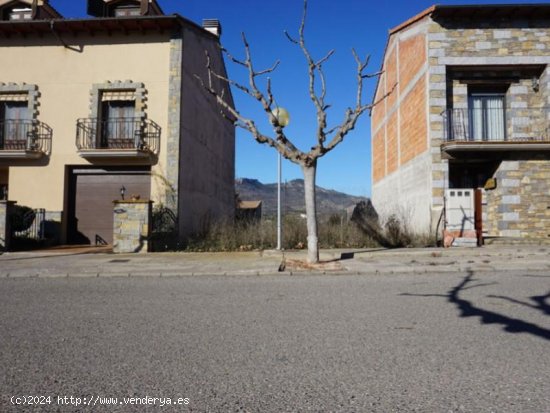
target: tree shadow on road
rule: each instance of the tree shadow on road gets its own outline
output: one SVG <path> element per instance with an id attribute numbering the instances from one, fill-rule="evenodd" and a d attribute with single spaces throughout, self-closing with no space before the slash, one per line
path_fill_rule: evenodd
<path id="1" fill-rule="evenodd" d="M 539 296 L 533 296 L 528 298 L 534 303 L 526 302 L 509 297 L 497 295 L 490 295 L 487 297 L 502 299 L 513 303 L 518 304 L 534 309 L 538 310 L 544 314 L 550 316 L 550 304 L 546 301 L 550 301 L 550 290 L 547 294 Z"/>
<path id="2" fill-rule="evenodd" d="M 456 306 L 460 312 L 460 317 L 479 317 L 482 324 L 498 324 L 503 326 L 504 331 L 511 333 L 527 333 L 550 341 L 550 330 L 541 327 L 533 323 L 494 312 L 482 308 L 465 299 L 460 297 L 460 293 L 468 289 L 490 285 L 495 283 L 470 285 L 474 280 L 474 271 L 469 271 L 467 276 L 456 286 L 451 289 L 447 294 L 417 294 L 403 293 L 402 296 L 439 297 L 443 297 Z M 525 303 L 508 297 L 496 296 L 488 296 L 499 298 L 529 306 L 529 307 L 537 309 L 548 315 L 549 306 L 546 302 L 550 297 L 550 291 L 547 295 L 530 297 L 536 304 Z"/>

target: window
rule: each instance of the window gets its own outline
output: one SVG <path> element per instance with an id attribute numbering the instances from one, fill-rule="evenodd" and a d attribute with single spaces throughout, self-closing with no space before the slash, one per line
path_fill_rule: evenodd
<path id="1" fill-rule="evenodd" d="M 83 141 L 76 144 L 85 147 L 99 149 L 139 149 L 143 144 L 143 125 L 146 118 L 145 110 L 146 92 L 143 83 L 128 81 L 109 81 L 105 83 L 93 85 L 90 95 L 90 113 L 87 120 L 80 119 L 78 125 Z"/>
<path id="2" fill-rule="evenodd" d="M 15 21 L 22 20 L 28 20 L 32 19 L 32 9 L 28 8 L 13 8 L 9 14 L 9 20 Z"/>
<path id="3" fill-rule="evenodd" d="M 501 141 L 506 139 L 505 124 L 505 95 L 502 93 L 471 93 L 469 99 L 470 135 L 472 140 L 481 141 Z"/>
<path id="4" fill-rule="evenodd" d="M 105 91 L 102 95 L 100 124 L 101 136 L 101 147 L 108 148 L 117 148 L 122 149 L 135 148 L 137 144 L 138 135 L 140 124 L 140 119 L 136 117 L 135 99 L 131 99 L 135 95 L 134 91 L 121 91 L 109 92 Z"/>
<path id="5" fill-rule="evenodd" d="M 31 131 L 32 125 L 29 114 L 28 103 L 26 100 L 0 100 L 0 148 L 5 149 L 12 149 L 23 150 L 27 148 L 28 144 L 27 139 Z M 0 94 L 0 99 L 4 98 Z"/>
<path id="6" fill-rule="evenodd" d="M 115 17 L 122 17 L 139 16 L 141 15 L 141 11 L 140 7 L 136 7 L 132 5 L 128 5 L 124 6 L 120 6 L 115 9 L 114 13 Z"/>

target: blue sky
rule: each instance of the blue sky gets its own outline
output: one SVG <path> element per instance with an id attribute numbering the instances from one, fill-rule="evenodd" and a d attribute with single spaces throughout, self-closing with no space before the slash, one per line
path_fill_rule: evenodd
<path id="1" fill-rule="evenodd" d="M 307 71 L 301 51 L 286 39 L 283 32 L 297 33 L 302 13 L 302 0 L 261 1 L 255 0 L 159 0 L 160 4 L 166 14 L 177 13 L 200 24 L 203 18 L 218 18 L 223 27 L 222 44 L 236 57 L 244 56 L 240 32 L 245 32 L 251 46 L 256 65 L 260 69 L 269 67 L 279 58 L 281 65 L 271 77 L 275 96 L 279 104 L 290 112 L 292 122 L 286 129 L 287 136 L 304 151 L 315 144 L 316 116 L 307 91 Z M 343 119 L 345 109 L 354 104 L 356 95 L 355 64 L 351 52 L 353 46 L 361 56 L 371 55 L 370 73 L 379 70 L 388 30 L 434 4 L 427 0 L 394 0 L 390 2 L 377 2 L 365 0 L 309 0 L 309 12 L 306 27 L 306 40 L 314 57 L 322 58 L 332 48 L 337 52 L 325 66 L 327 81 L 327 102 L 332 104 L 329 114 L 329 125 L 335 125 Z M 319 161 L 317 185 L 351 194 L 369 196 L 371 191 L 370 134 L 370 118 L 366 113 L 355 128 L 341 144 Z M 276 182 L 277 155 L 274 149 L 256 143 L 246 131 L 237 130 L 236 153 L 236 176 L 258 179 L 265 183 Z M 256 120 L 266 134 L 271 131 L 264 120 L 265 116 L 256 102 L 234 90 L 235 104 L 242 114 Z M 85 0 L 51 0 L 51 4 L 67 17 L 85 17 Z M 288 161 L 283 162 L 283 181 L 302 177 L 300 168 Z M 441 1 L 437 4 L 482 4 L 533 3 L 530 1 Z M 233 79 L 246 82 L 246 72 L 227 61 L 229 74 Z M 376 81 L 372 79 L 365 84 L 364 101 L 370 101 Z"/>

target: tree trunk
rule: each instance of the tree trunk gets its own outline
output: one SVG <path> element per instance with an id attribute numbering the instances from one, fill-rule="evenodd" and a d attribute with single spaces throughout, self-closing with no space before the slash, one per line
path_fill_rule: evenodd
<path id="1" fill-rule="evenodd" d="M 316 188 L 315 184 L 316 178 L 316 161 L 310 166 L 302 166 L 302 169 L 304 177 L 304 188 L 307 223 L 307 228 L 308 234 L 307 238 L 308 248 L 308 255 L 307 259 L 308 263 L 319 263 L 319 257 L 317 223 L 316 196 Z"/>

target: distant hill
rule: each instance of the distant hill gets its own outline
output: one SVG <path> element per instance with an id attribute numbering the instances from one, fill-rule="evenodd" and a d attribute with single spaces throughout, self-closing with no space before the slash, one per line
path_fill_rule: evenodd
<path id="1" fill-rule="evenodd" d="M 277 184 L 264 184 L 257 180 L 246 178 L 236 179 L 236 191 L 242 201 L 259 200 L 263 201 L 262 210 L 263 215 L 276 215 L 277 207 Z M 354 206 L 361 201 L 365 201 L 369 198 L 349 195 L 338 191 L 330 190 L 317 186 L 317 199 L 318 213 L 321 215 L 328 215 L 334 213 L 340 213 L 348 208 L 350 216 Z M 302 178 L 282 183 L 281 194 L 281 201 L 284 214 L 293 213 L 305 213 L 304 188 L 304 182 Z"/>

